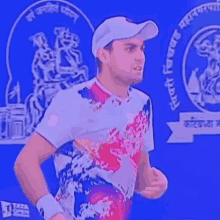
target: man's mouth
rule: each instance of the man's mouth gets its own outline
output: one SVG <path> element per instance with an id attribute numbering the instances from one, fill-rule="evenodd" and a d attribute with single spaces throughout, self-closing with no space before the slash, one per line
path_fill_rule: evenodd
<path id="1" fill-rule="evenodd" d="M 142 69 L 142 67 L 140 66 L 136 67 L 135 66 L 134 70 L 141 71 Z"/>

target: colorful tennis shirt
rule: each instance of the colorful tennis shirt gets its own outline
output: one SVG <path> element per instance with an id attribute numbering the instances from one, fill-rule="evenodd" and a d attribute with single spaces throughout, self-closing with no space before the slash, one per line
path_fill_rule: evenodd
<path id="1" fill-rule="evenodd" d="M 154 144 L 152 122 L 152 106 L 149 96 L 135 88 L 129 87 L 127 98 L 123 99 L 119 98 L 103 87 L 101 83 L 95 77 L 85 82 L 78 84 L 67 90 L 62 90 L 54 97 L 41 122 L 37 126 L 36 131 L 44 137 L 53 145 L 57 148 L 54 157 L 54 163 L 57 177 L 59 178 L 59 189 L 56 196 L 57 200 L 63 208 L 67 219 L 88 220 L 115 220 L 126 219 L 128 214 L 132 197 L 134 192 L 137 170 L 137 164 L 141 148 L 147 152 L 154 149 Z"/>

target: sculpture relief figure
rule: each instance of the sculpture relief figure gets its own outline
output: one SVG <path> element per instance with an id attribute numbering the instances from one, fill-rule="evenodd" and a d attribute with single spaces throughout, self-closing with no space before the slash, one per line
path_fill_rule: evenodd
<path id="1" fill-rule="evenodd" d="M 73 74 L 77 71 L 78 65 L 82 63 L 82 59 L 81 52 L 75 48 L 78 47 L 79 41 L 79 37 L 75 34 L 70 32 L 68 28 L 62 27 L 59 27 L 55 28 L 54 33 L 56 36 L 55 48 L 56 54 L 56 67 L 57 71 L 60 75 L 65 74 Z"/>
<path id="2" fill-rule="evenodd" d="M 215 88 L 217 80 L 220 78 L 220 35 L 215 35 L 213 44 L 207 39 L 202 42 L 195 42 L 194 47 L 195 45 L 198 55 L 203 57 L 207 57 L 207 65 L 203 72 L 199 77 L 200 91 L 198 99 L 198 102 L 203 106 L 204 106 L 206 102 L 205 95 L 211 95 L 214 103 L 215 102 L 216 104 L 216 92 Z"/>
<path id="3" fill-rule="evenodd" d="M 51 48 L 48 43 L 47 39 L 44 33 L 40 32 L 30 37 L 30 39 L 37 48 L 35 52 L 32 64 L 32 71 L 34 78 L 34 92 L 26 98 L 26 102 L 27 114 L 26 119 L 28 134 L 31 134 L 36 126 L 40 121 L 44 114 L 44 112 L 49 105 L 52 99 L 56 93 L 60 90 L 71 88 L 74 83 L 86 81 L 88 70 L 87 66 L 82 65 L 82 56 L 80 51 L 76 49 L 79 43 L 79 39 L 77 35 L 70 32 L 68 28 L 62 27 L 57 27 L 53 30 L 56 37 L 54 48 Z"/>
<path id="4" fill-rule="evenodd" d="M 35 80 L 38 83 L 43 80 L 45 82 L 51 82 L 56 74 L 56 68 L 55 70 L 56 65 L 56 61 L 55 56 L 53 49 L 50 48 L 47 42 L 46 35 L 45 37 L 44 33 L 40 32 L 31 37 L 32 38 L 29 39 L 33 41 L 33 45 L 38 47 L 34 55 L 34 58 L 32 64 L 32 72 L 34 76 Z"/>

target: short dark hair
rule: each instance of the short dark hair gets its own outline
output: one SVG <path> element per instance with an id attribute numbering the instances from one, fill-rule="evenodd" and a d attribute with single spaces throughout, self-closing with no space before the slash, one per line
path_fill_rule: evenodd
<path id="1" fill-rule="evenodd" d="M 113 41 L 115 40 L 112 41 L 105 46 L 104 49 L 109 51 L 111 53 L 113 49 Z M 102 64 L 101 60 L 97 57 L 95 59 L 97 67 L 98 67 L 99 71 L 103 70 L 102 69 Z"/>

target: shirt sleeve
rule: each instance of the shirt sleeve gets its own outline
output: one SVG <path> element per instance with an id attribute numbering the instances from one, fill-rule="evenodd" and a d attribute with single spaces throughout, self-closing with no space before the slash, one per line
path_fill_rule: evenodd
<path id="1" fill-rule="evenodd" d="M 150 152 L 148 151 L 154 150 L 154 142 L 153 125 L 153 113 L 152 102 L 150 98 L 148 97 L 147 101 L 145 101 L 145 103 L 143 107 L 143 111 L 146 115 L 148 119 L 149 123 L 148 128 L 147 128 L 143 138 L 143 150 L 146 152 Z"/>
<path id="2" fill-rule="evenodd" d="M 70 116 L 69 114 L 70 110 L 68 104 L 69 100 L 67 95 L 64 91 L 60 90 L 56 95 L 52 100 L 52 101 L 45 112 L 44 116 L 40 123 L 37 126 L 35 130 L 38 133 L 50 142 L 54 147 L 58 148 L 65 143 L 72 140 L 71 133 L 71 125 L 69 117 Z"/>

